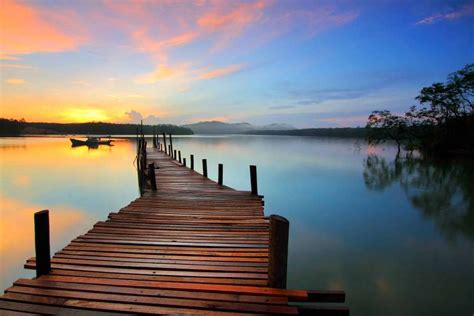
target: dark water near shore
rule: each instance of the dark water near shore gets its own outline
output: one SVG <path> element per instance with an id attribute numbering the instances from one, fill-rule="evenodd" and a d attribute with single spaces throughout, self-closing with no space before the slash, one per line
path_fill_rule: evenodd
<path id="1" fill-rule="evenodd" d="M 361 140 L 274 136 L 238 136 L 204 137 L 193 136 L 174 138 L 174 147 L 181 150 L 184 157 L 195 154 L 197 171 L 201 170 L 200 159 L 207 158 L 210 178 L 217 179 L 217 163 L 224 163 L 224 183 L 237 189 L 250 190 L 248 164 L 258 165 L 259 193 L 265 195 L 266 214 L 279 214 L 290 219 L 289 287 L 316 289 L 345 289 L 352 315 L 472 315 L 474 311 L 474 163 L 468 160 L 442 161 L 429 161 L 416 158 L 395 160 L 395 148 L 391 146 L 369 147 Z M 51 210 L 52 242 L 53 251 L 57 251 L 78 235 L 86 232 L 96 221 L 105 219 L 108 213 L 119 209 L 139 195 L 134 165 L 135 143 L 128 140 L 118 140 L 113 147 L 102 146 L 98 149 L 71 148 L 67 138 L 0 138 L 0 286 L 3 290 L 19 277 L 30 277 L 34 274 L 22 268 L 25 259 L 34 256 L 33 212 L 46 208 Z"/>

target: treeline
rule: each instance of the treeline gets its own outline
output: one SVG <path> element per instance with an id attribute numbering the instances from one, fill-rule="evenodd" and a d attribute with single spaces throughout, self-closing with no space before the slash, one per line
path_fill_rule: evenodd
<path id="1" fill-rule="evenodd" d="M 468 64 L 462 69 L 449 75 L 446 83 L 435 83 L 428 87 L 424 87 L 416 98 L 419 102 L 419 106 L 413 106 L 403 115 L 396 115 L 387 110 L 375 111 L 369 116 L 367 125 L 369 142 L 377 143 L 389 140 L 394 141 L 398 146 L 398 153 L 401 147 L 411 151 L 416 149 L 429 154 L 439 155 L 460 154 L 458 153 L 474 155 L 474 64 Z"/>
<path id="2" fill-rule="evenodd" d="M 134 124 L 123 124 L 98 122 L 82 123 L 54 123 L 32 122 L 26 122 L 23 120 L 17 121 L 19 120 L 0 119 L 0 135 L 5 136 L 13 136 L 31 134 L 68 134 L 97 135 L 136 135 L 138 125 Z M 143 130 L 144 134 L 152 134 L 154 129 L 156 133 L 170 133 L 176 135 L 192 135 L 193 133 L 192 129 L 169 124 L 160 124 L 158 125 L 143 125 Z"/>
<path id="3" fill-rule="evenodd" d="M 25 122 L 24 120 L 16 120 L 0 118 L 0 136 L 19 136 L 24 128 Z"/>
<path id="4" fill-rule="evenodd" d="M 246 134 L 257 135 L 277 135 L 300 136 L 313 136 L 328 137 L 351 138 L 365 138 L 367 135 L 367 128 L 356 128 L 310 128 L 304 129 L 282 130 L 262 130 L 252 131 L 246 132 Z"/>

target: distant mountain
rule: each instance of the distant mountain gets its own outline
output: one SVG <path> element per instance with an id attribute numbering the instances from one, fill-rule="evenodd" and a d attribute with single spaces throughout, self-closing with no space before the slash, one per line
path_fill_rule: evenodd
<path id="1" fill-rule="evenodd" d="M 190 124 L 181 126 L 192 130 L 196 134 L 244 134 L 252 131 L 273 130 L 291 130 L 296 129 L 292 126 L 287 124 L 283 124 L 275 123 L 267 125 L 261 126 L 255 126 L 249 123 L 244 122 L 242 123 L 226 123 L 218 121 L 207 121 Z"/>

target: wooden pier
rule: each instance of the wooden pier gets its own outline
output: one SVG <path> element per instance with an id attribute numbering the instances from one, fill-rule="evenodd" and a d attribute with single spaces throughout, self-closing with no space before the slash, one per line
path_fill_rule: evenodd
<path id="1" fill-rule="evenodd" d="M 281 314 L 348 315 L 350 310 L 343 306 L 317 303 L 343 303 L 346 295 L 341 291 L 286 290 L 286 263 L 288 240 L 288 222 L 280 216 L 265 217 L 263 198 L 257 194 L 255 167 L 251 167 L 252 191 L 238 191 L 224 185 L 223 166 L 219 166 L 219 184 L 194 171 L 194 156 L 190 157 L 191 167 L 185 167 L 185 160 L 177 161 L 174 147 L 158 143 L 158 137 L 153 136 L 153 145 L 147 148 L 144 139 L 139 139 L 138 162 L 141 166 L 139 174 L 144 185 L 142 196 L 115 213 L 110 213 L 107 220 L 96 223 L 86 234 L 79 236 L 50 259 L 48 212 L 36 213 L 36 258 L 28 259 L 24 267 L 38 271 L 35 279 L 18 279 L 0 298 L 0 315 L 29 315 L 33 314 L 54 315 L 194 314 L 200 315 Z"/>

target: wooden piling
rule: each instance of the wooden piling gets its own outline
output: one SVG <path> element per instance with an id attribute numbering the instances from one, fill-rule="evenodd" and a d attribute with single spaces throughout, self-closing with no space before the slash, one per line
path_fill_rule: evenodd
<path id="1" fill-rule="evenodd" d="M 51 269 L 50 246 L 50 238 L 49 215 L 49 210 L 43 210 L 34 214 L 35 238 L 35 244 L 36 266 L 36 277 L 40 277 L 42 275 L 48 274 Z"/>
<path id="2" fill-rule="evenodd" d="M 183 162 L 182 161 L 181 156 L 181 152 L 179 149 L 178 154 L 179 158 L 178 156 L 179 159 L 179 163 Z"/>
<path id="3" fill-rule="evenodd" d="M 150 182 L 151 189 L 155 191 L 157 190 L 156 180 L 155 173 L 155 167 L 154 163 L 150 163 L 148 166 L 148 175 Z"/>
<path id="4" fill-rule="evenodd" d="M 218 164 L 218 183 L 219 185 L 223 185 L 223 164 Z"/>
<path id="5" fill-rule="evenodd" d="M 175 150 L 177 149 L 173 150 L 173 159 L 175 159 L 176 161 L 177 157 L 177 150 Z"/>
<path id="6" fill-rule="evenodd" d="M 287 219 L 281 216 L 275 215 L 270 215 L 269 258 L 269 269 L 268 273 L 269 287 L 280 288 L 286 288 L 287 274 L 288 243 L 289 227 L 289 223 Z"/>
<path id="7" fill-rule="evenodd" d="M 191 170 L 194 170 L 194 155 L 191 154 L 190 157 L 190 166 Z"/>
<path id="8" fill-rule="evenodd" d="M 254 195 L 258 195 L 257 175 L 257 169 L 255 165 L 250 165 L 250 171 L 251 189 L 251 193 Z"/>
<path id="9" fill-rule="evenodd" d="M 171 156 L 172 154 L 174 149 L 173 146 L 172 138 L 172 134 L 170 132 L 169 137 L 171 149 Z"/>
<path id="10" fill-rule="evenodd" d="M 186 167 L 186 158 L 183 158 L 183 166 Z"/>
<path id="11" fill-rule="evenodd" d="M 203 176 L 206 177 L 208 176 L 207 169 L 207 159 L 202 159 L 202 160 Z"/>
<path id="12" fill-rule="evenodd" d="M 167 148 L 166 139 L 166 135 L 163 131 L 163 141 L 165 154 L 167 154 Z"/>
<path id="13" fill-rule="evenodd" d="M 171 149 L 171 145 L 168 145 L 168 153 L 167 154 L 171 157 L 172 156 Z"/>

